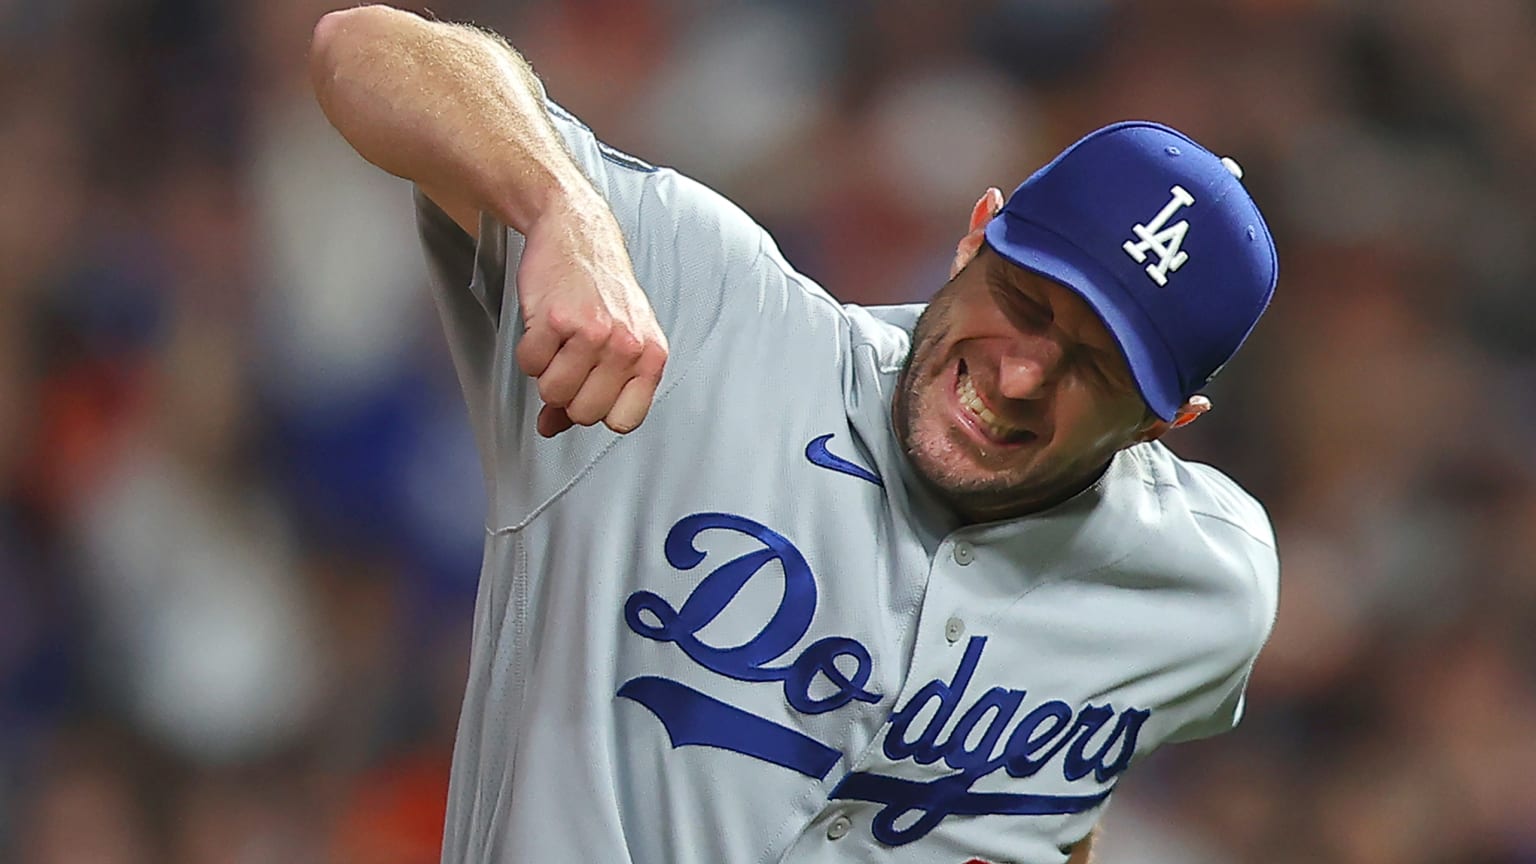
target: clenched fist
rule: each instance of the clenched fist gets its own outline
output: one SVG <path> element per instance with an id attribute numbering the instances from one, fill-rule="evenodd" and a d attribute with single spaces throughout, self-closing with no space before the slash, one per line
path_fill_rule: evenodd
<path id="1" fill-rule="evenodd" d="M 519 296 L 525 327 L 515 353 L 521 370 L 535 379 L 544 406 L 537 419 L 537 432 L 549 438 L 576 425 L 591 426 L 600 421 L 616 432 L 627 433 L 638 427 L 646 416 L 663 372 L 669 348 L 648 299 L 635 279 L 622 234 L 606 204 L 595 194 L 581 202 L 563 201 L 542 214 L 527 233 L 518 273 Z"/>

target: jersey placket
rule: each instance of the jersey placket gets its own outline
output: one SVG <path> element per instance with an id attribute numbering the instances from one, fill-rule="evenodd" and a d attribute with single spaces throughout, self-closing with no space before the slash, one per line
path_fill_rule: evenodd
<path id="1" fill-rule="evenodd" d="M 960 665 L 973 636 L 984 634 L 997 609 L 977 603 L 977 598 L 997 596 L 1000 563 L 981 536 L 987 529 L 957 529 L 944 538 L 930 561 L 911 662 L 900 693 L 891 704 L 892 717 L 934 680 L 948 680 Z M 876 838 L 873 825 L 887 805 L 858 799 L 830 797 L 849 776 L 888 771 L 892 763 L 885 753 L 892 723 L 888 715 L 880 733 L 850 761 L 849 772 L 830 785 L 827 803 L 807 824 L 781 861 L 786 862 L 845 861 L 870 856 L 885 860 L 900 860 L 902 848 L 917 861 L 929 859 L 922 838 L 892 847 Z M 902 773 L 902 779 L 930 780 L 955 772 L 941 761 L 919 766 L 905 760 L 902 767 L 918 769 Z M 1010 561 L 1007 575 L 1016 588 L 1014 599 L 1028 592 L 1034 584 L 1023 569 Z M 934 732 L 941 741 L 958 719 L 956 711 Z M 896 819 L 897 829 L 921 817 L 918 812 Z M 933 714 L 925 710 L 913 726 L 923 727 Z"/>

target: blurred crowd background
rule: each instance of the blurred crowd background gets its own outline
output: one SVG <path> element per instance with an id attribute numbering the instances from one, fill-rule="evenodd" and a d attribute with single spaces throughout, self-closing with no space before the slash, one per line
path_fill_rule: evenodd
<path id="1" fill-rule="evenodd" d="M 1244 165 L 1283 254 L 1278 298 L 1244 353 L 1213 386 L 1214 414 L 1169 440 L 1185 456 L 1219 464 L 1265 501 L 1277 525 L 1283 565 L 1280 622 L 1252 680 L 1245 723 L 1231 736 L 1165 749 L 1129 775 L 1106 815 L 1105 864 L 1487 864 L 1536 861 L 1536 185 L 1536 6 L 1516 0 L 438 0 L 432 12 L 506 32 L 545 77 L 551 93 L 613 144 L 721 187 L 775 232 L 789 259 L 847 302 L 926 299 L 940 284 L 972 203 L 989 183 L 1008 189 L 1077 136 L 1108 121 L 1142 116 L 1174 123 Z M 28 864 L 410 864 L 436 861 L 448 758 L 462 688 L 483 521 L 478 466 L 415 243 L 409 187 L 359 161 L 319 114 L 306 81 L 307 38 L 328 0 L 0 0 L 0 861 Z"/>

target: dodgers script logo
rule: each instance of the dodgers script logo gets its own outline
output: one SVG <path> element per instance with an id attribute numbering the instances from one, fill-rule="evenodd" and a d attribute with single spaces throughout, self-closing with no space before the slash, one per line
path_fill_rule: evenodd
<path id="1" fill-rule="evenodd" d="M 882 804 L 871 826 L 875 838 L 893 847 L 920 839 L 950 815 L 1041 815 L 1083 812 L 1106 800 L 1113 785 L 1085 796 L 972 792 L 975 783 L 1000 771 L 1013 778 L 1029 777 L 1058 762 L 1064 779 L 1072 783 L 1090 777 L 1104 785 L 1127 769 L 1148 710 L 1087 704 L 1078 711 L 1062 700 L 1044 700 L 1024 711 L 1027 691 L 993 686 L 972 700 L 966 695 L 988 639 L 974 636 L 950 679 L 929 681 L 890 717 L 881 748 L 887 760 L 929 765 L 942 761 L 950 771 L 930 780 L 910 780 L 868 771 L 852 771 L 838 782 L 829 797 Z M 873 666 L 869 650 L 854 638 L 833 635 L 816 640 L 792 657 L 787 656 L 809 631 L 817 605 L 817 581 L 804 557 L 786 537 L 743 516 L 702 512 L 683 518 L 668 531 L 664 546 L 666 560 L 681 572 L 697 569 L 707 558 L 694 541 L 707 531 L 735 532 L 755 539 L 762 547 L 720 563 L 704 575 L 679 608 L 650 590 L 633 592 L 624 606 L 625 624 L 641 637 L 678 646 L 689 659 L 716 674 L 739 681 L 779 685 L 792 709 L 807 716 L 834 711 L 855 701 L 876 704 L 882 696 L 867 689 Z M 843 755 L 837 750 L 797 730 L 749 712 L 679 682 L 659 676 L 640 676 L 622 684 L 616 695 L 642 704 L 660 720 L 673 746 L 702 745 L 730 750 L 823 780 Z M 738 644 L 723 646 L 706 643 L 698 634 L 723 613 L 751 579 L 775 561 L 783 569 L 784 596 L 755 635 Z M 940 735 L 958 713 L 959 719 L 947 736 Z M 935 708 L 920 728 L 917 718 Z"/>

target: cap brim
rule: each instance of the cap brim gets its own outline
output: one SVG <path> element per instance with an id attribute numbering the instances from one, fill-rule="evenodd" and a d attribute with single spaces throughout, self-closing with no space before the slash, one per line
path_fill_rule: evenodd
<path id="1" fill-rule="evenodd" d="M 1081 296 L 1097 313 L 1124 353 L 1139 391 L 1150 409 L 1161 419 L 1172 422 L 1184 400 L 1179 385 L 1180 378 L 1170 351 L 1135 299 L 1114 275 L 1096 263 L 1089 254 L 1043 227 L 1006 213 L 993 218 L 984 229 L 987 242 L 997 253 L 1014 264 L 1059 283 Z"/>

